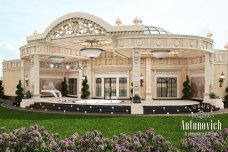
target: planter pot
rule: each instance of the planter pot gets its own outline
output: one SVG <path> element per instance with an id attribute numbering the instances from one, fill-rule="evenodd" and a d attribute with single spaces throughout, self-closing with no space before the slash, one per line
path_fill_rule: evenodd
<path id="1" fill-rule="evenodd" d="M 141 103 L 141 100 L 140 99 L 136 99 L 134 100 L 133 98 L 133 103 Z"/>
<path id="2" fill-rule="evenodd" d="M 208 103 L 216 107 L 217 108 L 224 109 L 224 104 L 222 100 L 223 99 L 208 99 L 203 101 L 204 103 Z"/>
<path id="3" fill-rule="evenodd" d="M 35 100 L 31 99 L 22 99 L 21 104 L 20 102 L 20 107 L 23 108 L 25 108 L 35 103 Z"/>

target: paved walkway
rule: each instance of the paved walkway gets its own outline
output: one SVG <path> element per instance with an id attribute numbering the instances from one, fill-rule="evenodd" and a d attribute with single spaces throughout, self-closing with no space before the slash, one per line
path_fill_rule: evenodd
<path id="1" fill-rule="evenodd" d="M 5 108 L 19 110 L 23 111 L 40 112 L 50 113 L 67 114 L 84 115 L 111 115 L 109 114 L 85 114 L 70 112 L 64 113 L 61 111 L 62 112 L 54 111 L 46 111 L 34 109 L 29 109 L 17 107 L 13 105 L 13 101 L 6 100 L 2 100 L 5 101 L 0 105 Z M 139 115 L 142 116 L 188 116 L 191 114 L 168 114 L 170 115 L 164 114 L 151 114 L 147 115 Z M 207 112 L 211 115 L 226 114 L 228 114 L 228 108 L 224 109 L 223 109 L 211 112 Z M 118 114 L 118 116 L 120 115 L 122 114 Z M 132 115 L 128 115 L 126 116 L 130 116 Z M 164 100 L 163 102 L 165 102 Z"/>

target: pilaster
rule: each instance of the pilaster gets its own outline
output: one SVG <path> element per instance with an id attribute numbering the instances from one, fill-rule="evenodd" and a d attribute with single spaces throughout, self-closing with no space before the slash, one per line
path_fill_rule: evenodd
<path id="1" fill-rule="evenodd" d="M 207 100 L 211 98 L 209 96 L 212 91 L 213 93 L 213 86 L 214 82 L 213 84 L 214 77 L 213 79 L 214 73 L 214 69 L 213 58 L 213 54 L 208 53 L 208 54 L 205 55 L 205 81 L 204 96 L 204 100 Z"/>
<path id="2" fill-rule="evenodd" d="M 152 83 L 151 66 L 151 58 L 146 58 L 146 70 L 145 81 L 146 91 L 145 89 L 146 93 L 146 98 L 144 99 L 148 100 L 152 100 L 152 90 L 151 86 L 152 87 L 151 83 Z"/>
<path id="3" fill-rule="evenodd" d="M 33 93 L 34 97 L 39 97 L 40 95 L 40 68 L 39 55 L 34 55 L 31 57 L 30 70 L 30 76 L 29 81 L 30 79 L 29 83 L 30 81 L 30 91 Z"/>
<path id="4" fill-rule="evenodd" d="M 87 61 L 86 74 L 88 82 L 90 94 L 90 98 L 92 98 L 93 91 L 91 90 L 93 90 L 92 87 L 93 89 L 92 82 L 92 59 L 88 60 Z"/>
<path id="5" fill-rule="evenodd" d="M 133 61 L 132 65 L 133 65 L 132 75 L 133 77 L 133 96 L 135 95 L 139 95 L 140 97 L 140 56 L 139 49 L 135 48 L 133 50 L 133 58 L 132 62 Z"/>
<path id="6" fill-rule="evenodd" d="M 26 92 L 25 88 L 26 90 L 25 77 L 24 66 L 24 62 L 22 59 L 20 62 L 20 78 L 22 85 L 22 86 L 24 90 L 24 94 Z"/>
<path id="7" fill-rule="evenodd" d="M 83 72 L 84 71 L 80 70 L 78 72 L 78 90 L 77 94 L 78 98 L 81 98 L 81 95 L 82 83 Z"/>

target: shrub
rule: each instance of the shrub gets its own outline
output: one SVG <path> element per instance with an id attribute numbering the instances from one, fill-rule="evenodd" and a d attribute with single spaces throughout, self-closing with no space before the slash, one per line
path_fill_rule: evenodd
<path id="1" fill-rule="evenodd" d="M 133 98 L 133 103 L 141 103 L 141 99 L 139 95 L 135 95 Z"/>
<path id="2" fill-rule="evenodd" d="M 129 152 L 131 151 L 135 152 L 140 151 L 144 152 L 155 151 L 168 152 L 177 151 L 171 146 L 173 145 L 162 136 L 160 135 L 156 135 L 154 129 L 151 128 L 145 132 L 138 131 L 138 132 L 131 136 L 129 135 L 123 134 L 117 135 L 119 136 L 114 135 L 108 142 L 107 140 L 107 151 L 115 151 L 113 152 L 122 151 L 126 152 L 125 151 Z"/>
<path id="3" fill-rule="evenodd" d="M 83 99 L 87 99 L 90 95 L 88 81 L 86 76 L 82 83 L 82 87 L 81 92 L 82 92 L 81 97 Z"/>
<path id="4" fill-rule="evenodd" d="M 32 98 L 32 93 L 29 91 L 28 90 L 25 94 L 28 99 Z"/>
<path id="5" fill-rule="evenodd" d="M 66 78 L 64 76 L 64 79 L 61 84 L 61 89 L 60 89 L 62 96 L 67 96 L 68 92 L 68 87 L 66 82 Z"/>
<path id="6" fill-rule="evenodd" d="M 224 98 L 225 99 L 225 103 L 224 103 L 226 108 L 228 108 L 228 86 L 225 91 L 227 93 Z"/>
<path id="7" fill-rule="evenodd" d="M 219 99 L 219 95 L 218 97 L 215 93 L 211 92 L 209 96 L 210 96 L 211 99 Z"/>
<path id="8" fill-rule="evenodd" d="M 0 98 L 3 98 L 4 94 L 4 89 L 2 85 L 2 80 L 0 80 Z"/>
<path id="9" fill-rule="evenodd" d="M 131 102 L 132 101 L 133 95 L 133 82 L 131 82 L 130 97 Z"/>
<path id="10" fill-rule="evenodd" d="M 17 88 L 16 92 L 15 92 L 17 96 L 16 95 L 16 100 L 20 102 L 23 98 L 24 97 L 23 90 L 21 82 L 21 80 L 19 80 L 19 82 L 17 86 L 15 87 Z"/>
<path id="11" fill-rule="evenodd" d="M 104 138 L 102 134 L 98 131 L 87 132 L 79 138 L 78 133 L 74 133 L 68 138 L 60 140 L 58 134 L 49 134 L 43 127 L 36 125 L 25 128 L 20 128 L 8 133 L 3 133 L 4 129 L 0 129 L 0 151 L 12 151 L 10 152 L 16 151 L 33 152 L 37 151 L 50 152 L 66 152 L 64 151 L 71 152 L 75 151 L 80 152 L 104 152 L 102 151 L 111 152 L 109 151 L 116 152 L 130 152 L 142 151 L 147 152 L 151 151 L 170 152 L 176 151 L 172 146 L 172 144 L 168 141 L 161 135 L 156 135 L 154 129 L 150 129 L 145 132 L 138 132 L 133 135 L 129 135 L 123 134 L 115 135 L 110 138 Z"/>
<path id="12" fill-rule="evenodd" d="M 184 87 L 182 91 L 183 94 L 182 99 L 190 99 L 191 97 L 191 87 L 189 83 L 190 82 L 188 76 L 186 76 L 186 80 L 183 84 Z"/>
<path id="13" fill-rule="evenodd" d="M 0 151 L 23 151 L 27 152 L 27 151 L 31 152 L 36 151 L 44 151 L 48 149 L 47 144 L 48 138 L 49 140 L 49 135 L 47 131 L 44 128 L 37 125 L 35 125 L 27 128 L 23 127 L 23 128 L 16 129 L 11 132 L 7 133 L 1 133 L 0 136 Z"/>
<path id="14" fill-rule="evenodd" d="M 214 152 L 219 151 L 224 152 L 228 151 L 228 128 L 226 128 L 221 132 L 209 132 L 205 134 L 201 134 L 191 135 L 181 140 L 181 144 L 180 145 L 181 149 L 190 152 L 194 151 L 195 152 Z"/>

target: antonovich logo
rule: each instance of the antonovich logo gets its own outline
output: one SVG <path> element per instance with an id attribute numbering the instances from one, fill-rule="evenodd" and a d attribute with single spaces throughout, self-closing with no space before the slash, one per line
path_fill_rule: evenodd
<path id="1" fill-rule="evenodd" d="M 186 131 L 204 131 L 221 130 L 222 128 L 222 122 L 221 124 L 220 120 L 216 120 L 208 119 L 214 116 L 207 113 L 202 112 L 204 111 L 200 111 L 197 113 L 193 113 L 189 116 L 193 119 L 191 120 L 185 121 L 187 120 L 182 120 L 181 125 L 181 130 Z M 187 134 L 191 134 L 193 133 L 189 133 Z"/>

